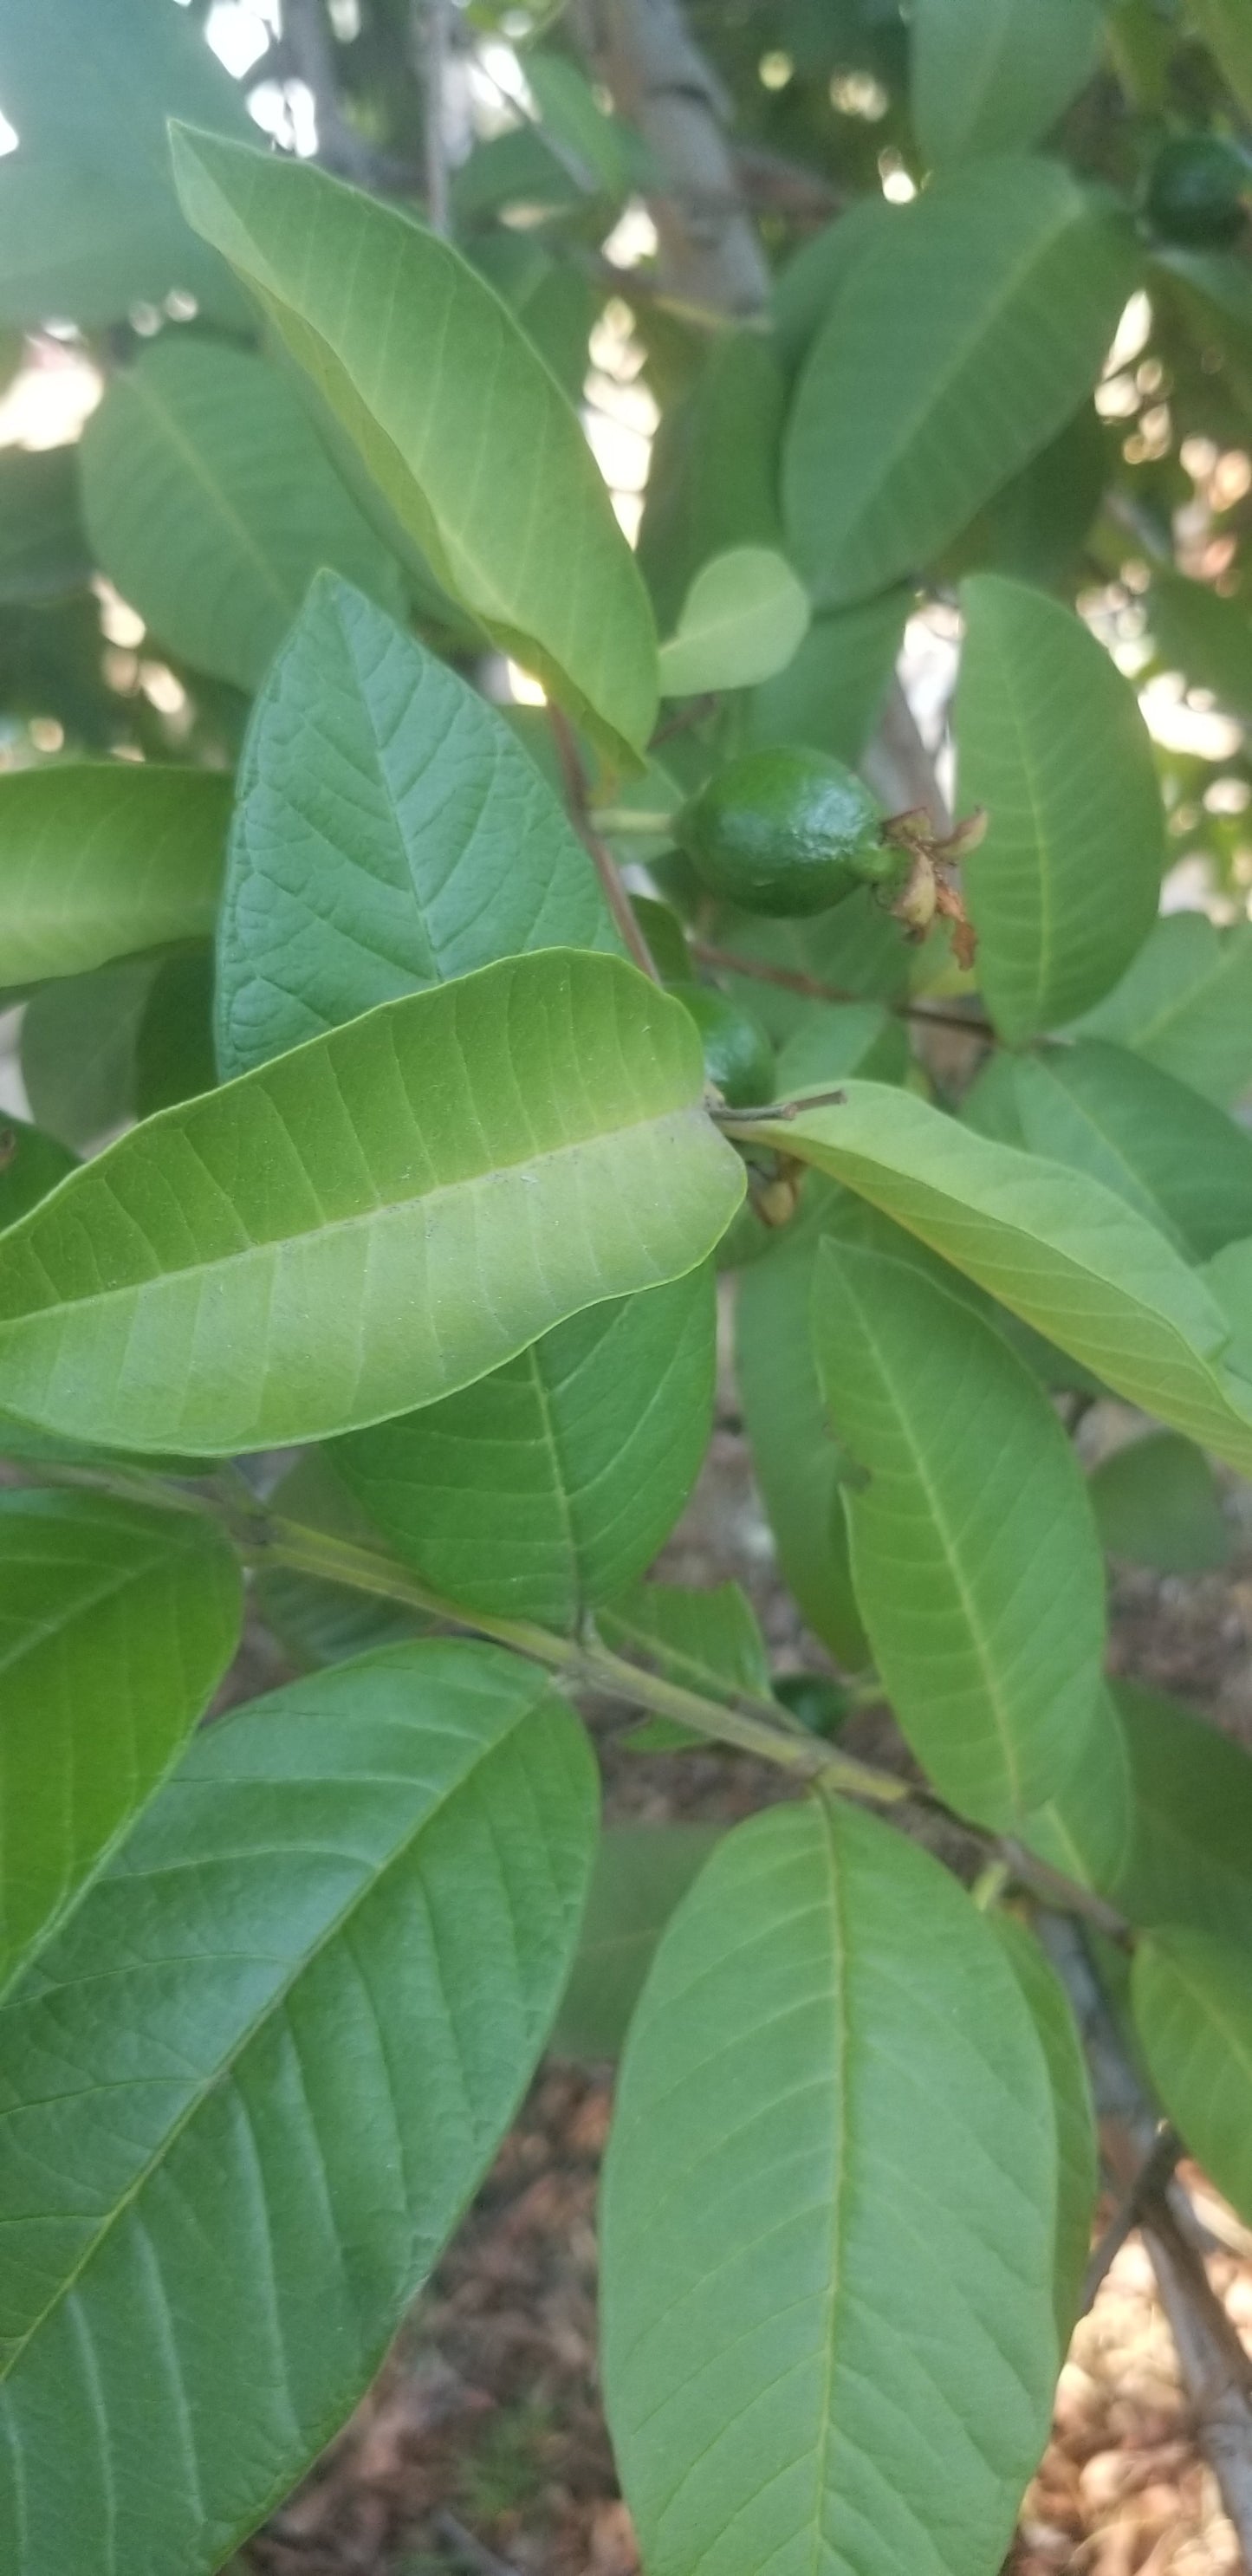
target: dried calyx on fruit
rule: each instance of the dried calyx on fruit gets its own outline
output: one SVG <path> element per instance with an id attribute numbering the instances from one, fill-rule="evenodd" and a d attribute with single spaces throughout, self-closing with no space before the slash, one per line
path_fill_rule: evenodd
<path id="1" fill-rule="evenodd" d="M 940 833 L 923 807 L 888 818 L 863 782 L 839 760 L 804 747 L 781 747 L 743 754 L 711 778 L 677 817 L 676 836 L 707 889 L 741 909 L 776 916 L 803 916 L 829 910 L 866 885 L 877 887 L 881 901 L 919 941 L 938 917 L 954 923 L 954 951 L 963 967 L 973 962 L 974 938 L 954 875 L 958 860 L 982 838 L 986 818 L 977 811 L 949 833 Z"/>

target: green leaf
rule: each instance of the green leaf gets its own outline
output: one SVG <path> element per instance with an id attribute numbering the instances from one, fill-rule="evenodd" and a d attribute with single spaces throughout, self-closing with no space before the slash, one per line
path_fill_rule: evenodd
<path id="1" fill-rule="evenodd" d="M 913 590 L 901 585 L 857 606 L 815 618 L 786 669 L 759 686 L 748 703 L 748 744 L 808 743 L 854 765 L 859 760 L 879 718 L 913 604 Z"/>
<path id="2" fill-rule="evenodd" d="M 161 961 L 138 1026 L 135 1043 L 135 1112 L 140 1119 L 215 1087 L 217 1075 L 213 1046 L 214 959 L 207 944 L 175 951 Z"/>
<path id="3" fill-rule="evenodd" d="M 910 952 L 896 924 L 868 887 L 837 905 L 830 913 L 801 920 L 752 916 L 721 908 L 707 925 L 706 936 L 728 961 L 735 956 L 745 959 L 745 974 L 738 976 L 729 962 L 718 967 L 718 978 L 762 1023 L 775 1043 L 783 1043 L 797 1027 L 811 1019 L 814 1001 L 803 983 L 798 991 L 772 979 L 771 972 L 753 974 L 752 965 L 834 988 L 852 998 L 891 999 L 904 992 L 909 982 Z"/>
<path id="4" fill-rule="evenodd" d="M 296 391 L 277 368 L 254 354 L 201 340 L 164 336 L 114 379 L 81 440 L 83 505 L 96 560 L 162 643 L 200 669 L 249 690 L 256 687 L 301 605 L 314 572 L 327 563 L 397 609 L 404 598 L 399 572 L 330 464 Z"/>
<path id="5" fill-rule="evenodd" d="M 571 1318 L 499 1369 L 444 1401 L 353 1436 L 331 1454 L 351 1493 L 403 1557 L 446 1597 L 498 1615 L 529 1618 L 565 1632 L 635 1579 L 651 1561 L 681 1511 L 708 1444 L 714 1397 L 716 1313 L 712 1268 L 706 1264 L 648 1295 L 608 1301 Z"/>
<path id="6" fill-rule="evenodd" d="M 1110 1897 L 1127 1867 L 1136 1825 L 1131 1759 L 1119 1705 L 1106 1685 L 1098 1694 L 1078 1765 L 1058 1796 L 1027 1820 L 1020 1837 L 1034 1853 L 1063 1875 Z"/>
<path id="7" fill-rule="evenodd" d="M 1153 927 L 1165 861 L 1164 821 L 1150 743 L 1133 691 L 1098 641 L 1070 610 L 1026 586 L 981 574 L 963 588 L 966 630 L 955 712 L 961 805 L 984 805 L 990 818 L 986 840 L 965 862 L 969 912 L 978 932 L 978 979 L 996 1024 L 1007 1038 L 1018 1043 L 1087 1009 L 1116 983 Z"/>
<path id="8" fill-rule="evenodd" d="M 1030 145 L 1044 136 L 1097 67 L 1105 19 L 1102 0 L 1034 0 L 1024 13 L 1014 0 L 916 0 L 911 36 L 911 102 L 918 139 L 925 159 L 933 166 Z"/>
<path id="9" fill-rule="evenodd" d="M 59 1142 L 17 1118 L 8 1115 L 0 1125 L 0 1230 L 10 1225 L 36 1205 L 54 1186 L 76 1167 L 76 1158 Z"/>
<path id="10" fill-rule="evenodd" d="M 1099 1463 L 1089 1485 L 1101 1542 L 1107 1552 L 1168 1573 L 1194 1574 L 1221 1567 L 1231 1555 L 1231 1534 L 1224 1519 L 1219 1490 L 1207 1459 L 1197 1446 L 1174 1432 L 1158 1432 L 1133 1440 Z"/>
<path id="11" fill-rule="evenodd" d="M 1089 1177 L 983 1138 L 906 1091 L 853 1080 L 842 1107 L 806 1110 L 791 1123 L 753 1127 L 753 1140 L 810 1163 L 865 1197 L 1056 1345 L 1084 1363 L 1101 1382 L 1247 1473 L 1252 1469 L 1252 1389 L 1223 1364 L 1231 1327 L 1204 1281 L 1142 1217 Z"/>
<path id="12" fill-rule="evenodd" d="M 986 502 L 936 566 L 936 578 L 943 587 L 988 569 L 1071 597 L 1080 580 L 1084 545 L 1101 505 L 1113 459 L 1109 431 L 1089 400 L 1051 441 Z"/>
<path id="13" fill-rule="evenodd" d="M 629 129 L 601 108 L 589 83 L 573 61 L 561 55 L 528 48 L 523 59 L 524 76 L 535 100 L 543 126 L 582 164 L 588 185 L 611 197 L 627 195 L 634 175 L 627 149 Z"/>
<path id="14" fill-rule="evenodd" d="M 1183 911 L 1159 919 L 1121 982 L 1078 1025 L 1082 1032 L 1100 1036 L 1127 1047 L 1222 1106 L 1228 1106 L 1252 1085 L 1252 923 L 1244 921 L 1222 930 L 1200 911 Z"/>
<path id="15" fill-rule="evenodd" d="M 708 1255 L 743 1197 L 743 1165 L 703 1112 L 701 1044 L 687 1013 L 623 962 L 557 950 L 513 960 L 381 1008 L 127 1134 L 6 1236 L 0 1276 L 0 1404 L 38 1427 L 134 1449 L 188 1447 L 214 1454 L 326 1436 L 365 1425 L 466 1386 L 583 1307 L 685 1274 Z"/>
<path id="16" fill-rule="evenodd" d="M 791 550 L 819 605 L 856 601 L 923 567 L 966 526 L 980 505 L 1059 430 L 1094 383 L 1134 278 L 1133 237 L 1059 163 L 1021 159 L 992 160 L 941 178 L 914 201 L 867 228 L 841 277 L 801 374 L 783 443 L 783 504 Z"/>
<path id="17" fill-rule="evenodd" d="M 222 132 L 246 136 L 252 129 L 242 93 L 214 56 L 187 12 L 141 0 L 111 0 L 106 17 L 94 0 L 20 0 L 5 12 L 0 71 L 5 112 L 20 140 L 0 168 L 0 324 L 35 325 L 57 319 L 89 328 L 125 320 L 136 303 L 160 306 L 172 290 L 195 293 L 203 312 L 237 327 L 244 317 L 240 298 L 220 260 L 199 242 L 180 216 L 169 171 L 165 120 L 173 110 Z"/>
<path id="18" fill-rule="evenodd" d="M 1176 2129 L 1217 2187 L 1242 2217 L 1252 2220 L 1252 2004 L 1246 1947 L 1194 1931 L 1172 1927 L 1137 1943 L 1131 1974 L 1131 1995 L 1135 2026 L 1153 2082 Z"/>
<path id="19" fill-rule="evenodd" d="M 1240 109 L 1245 116 L 1252 116 L 1252 33 L 1241 0 L 1188 0 L 1187 15 L 1196 32 L 1208 46 Z"/>
<path id="20" fill-rule="evenodd" d="M 814 1801 L 759 1814 L 722 1841 L 664 1935 L 626 2044 L 601 2202 L 604 2383 L 616 2456 L 650 2576 L 856 2567 L 859 2576 L 995 2576 L 1049 2423 L 1056 2350 L 1052 2313 L 1057 2150 L 1044 2058 L 1012 1972 L 987 1925 L 939 1864 L 873 1819 Z"/>
<path id="21" fill-rule="evenodd" d="M 736 1312 L 736 1376 L 756 1479 L 777 1550 L 780 1568 L 805 1620 L 846 1670 L 860 1671 L 871 1659 L 852 1584 L 847 1529 L 841 1502 L 842 1455 L 829 1427 L 811 1334 L 810 1303 L 817 1245 L 810 1235 L 791 1243 L 785 1234 L 767 1256 L 746 1270 L 739 1281 Z"/>
<path id="22" fill-rule="evenodd" d="M 611 755 L 639 753 L 648 739 L 656 708 L 656 641 L 643 583 L 573 411 L 494 293 L 451 247 L 398 210 L 346 188 L 306 162 L 280 162 L 177 126 L 173 138 L 176 177 L 188 219 L 227 256 L 257 296 L 263 311 L 358 447 L 383 495 L 429 558 L 436 576 L 482 623 L 498 644 L 530 668 Z"/>
<path id="23" fill-rule="evenodd" d="M 644 1582 L 600 1608 L 595 1625 L 606 1646 L 700 1695 L 732 1703 L 742 1695 L 767 1698 L 772 1690 L 768 1652 L 750 1602 L 737 1583 L 729 1581 L 707 1589 Z M 697 1730 L 659 1715 L 634 1726 L 622 1740 L 632 1752 L 671 1751 L 703 1743 Z"/>
<path id="24" fill-rule="evenodd" d="M 879 242 L 892 238 L 893 211 L 888 201 L 876 192 L 857 198 L 831 222 L 805 242 L 785 261 L 773 283 L 772 308 L 775 347 L 788 376 L 794 375 L 838 295 L 858 265 Z"/>
<path id="25" fill-rule="evenodd" d="M 1252 623 L 1244 605 L 1223 597 L 1205 584 L 1168 570 L 1155 572 L 1146 600 L 1149 627 L 1159 661 L 1182 671 L 1191 684 L 1210 690 L 1220 703 L 1243 717 L 1252 717 Z"/>
<path id="26" fill-rule="evenodd" d="M 78 459 L 75 445 L 64 445 L 44 450 L 7 449 L 0 456 L 0 604 L 6 606 L 42 603 L 88 589 L 92 566 L 79 508 Z"/>
<path id="27" fill-rule="evenodd" d="M 589 337 L 601 306 L 592 277 L 563 261 L 553 260 L 532 233 L 502 226 L 473 238 L 465 245 L 467 256 L 508 305 L 532 346 L 544 360 L 571 402 L 580 403 L 589 365 Z"/>
<path id="28" fill-rule="evenodd" d="M 1187 1259 L 1203 1262 L 1228 1243 L 1252 1231 L 1252 1136 L 1187 1086 L 1126 1050 L 1093 1038 L 1014 1063 L 1014 1080 L 1025 1147 L 1092 1175 L 1160 1228 Z"/>
<path id="29" fill-rule="evenodd" d="M 16 985 L 90 970 L 115 958 L 174 941 L 212 934 L 220 889 L 231 792 L 227 777 L 205 769 L 122 762 L 52 765 L 0 777 L 0 945 L 6 978 Z"/>
<path id="30" fill-rule="evenodd" d="M 1100 1684 L 1104 1641 L 1104 1572 L 1082 1473 L 1056 1414 L 1028 1369 L 970 1306 L 907 1263 L 828 1238 L 817 1252 L 812 1313 L 817 1363 L 835 1433 L 845 1444 L 856 1471 L 843 1485 L 855 1596 L 885 1688 L 909 1743 L 947 1803 L 994 1830 L 1010 1830 L 1062 1788 L 1079 1761 Z"/>
<path id="31" fill-rule="evenodd" d="M 660 1937 L 675 1909 L 720 1838 L 721 1829 L 710 1824 L 633 1824 L 606 1830 L 599 1844 L 578 1952 L 552 2035 L 551 2047 L 558 2054 L 581 2058 L 611 2057 L 619 2054 Z"/>
<path id="32" fill-rule="evenodd" d="M 639 560 L 662 622 L 672 625 L 700 568 L 714 555 L 743 546 L 777 547 L 781 533 L 777 492 L 777 463 L 785 400 L 783 380 L 770 342 L 757 330 L 720 331 L 692 388 L 664 411 L 652 449 L 639 536 Z"/>
<path id="33" fill-rule="evenodd" d="M 1134 1685 L 1120 1684 L 1115 1697 L 1130 1762 L 1134 1797 L 1134 1831 L 1128 1857 L 1104 1890 L 1136 1925 L 1180 1924 L 1252 1944 L 1252 1759 L 1244 1748 L 1163 1697 Z"/>
<path id="34" fill-rule="evenodd" d="M 502 717 L 463 680 L 347 584 L 325 574 L 313 588 L 258 698 L 243 756 L 219 939 L 218 1048 L 224 1072 L 239 1073 L 378 1004 L 524 950 L 554 946 L 614 949 L 619 945 L 589 858 L 560 806 Z"/>
<path id="35" fill-rule="evenodd" d="M 38 1125 L 67 1147 L 86 1150 L 134 1114 L 137 1091 L 137 1055 L 140 1031 L 160 972 L 160 959 L 150 955 L 121 959 L 81 976 L 64 976 L 44 985 L 24 1007 L 20 1042 L 21 1067 L 29 1104 Z"/>
<path id="36" fill-rule="evenodd" d="M 200 1517 L 139 1509 L 94 1494 L 0 1493 L 0 1671 L 3 1675 L 4 1723 L 0 1741 L 0 1991 L 75 1905 L 179 1755 L 235 1650 L 243 1608 L 239 1564 L 212 1524 Z"/>
<path id="37" fill-rule="evenodd" d="M 3 2325 L 0 2553 L 20 2576 L 128 2576 L 140 2564 L 208 2576 L 289 2488 L 369 2382 L 405 2309 L 487 2166 L 528 2079 L 569 1971 L 596 1829 L 594 1769 L 582 1730 L 536 1672 L 494 1649 L 442 1641 L 395 1648 L 279 1692 L 204 1732 L 75 1919 L 5 2006 L 0 2186 L 7 2215 L 0 2280 Z"/>
<path id="38" fill-rule="evenodd" d="M 809 1002 L 803 1016 L 797 1018 L 779 1052 L 776 1070 L 776 1091 L 781 1099 L 836 1083 L 852 1073 L 885 1082 L 904 1081 L 910 1063 L 905 1022 L 878 1003 L 829 1003 Z"/>
<path id="39" fill-rule="evenodd" d="M 709 558 L 694 579 L 683 604 L 675 634 L 661 646 L 659 658 L 661 695 L 676 697 L 754 686 L 788 667 L 808 629 L 810 612 L 807 594 L 783 556 L 770 548 L 744 545 Z"/>
<path id="40" fill-rule="evenodd" d="M 1082 2044 L 1066 1992 L 1037 1939 L 1012 1915 L 999 1910 L 989 1918 L 1016 1977 L 1039 2040 L 1050 2078 L 1058 2148 L 1058 2189 L 1055 2261 L 1055 2302 L 1058 2343 L 1066 2351 L 1079 2312 L 1099 2186 L 1098 2144 L 1090 2083 Z"/>

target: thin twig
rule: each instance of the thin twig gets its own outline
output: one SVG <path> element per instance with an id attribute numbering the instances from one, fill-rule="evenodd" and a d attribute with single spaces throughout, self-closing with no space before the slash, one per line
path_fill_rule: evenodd
<path id="1" fill-rule="evenodd" d="M 1196 2438 L 1216 2477 L 1224 2509 L 1236 2531 L 1246 2567 L 1252 2571 L 1252 2363 L 1211 2283 L 1193 2235 L 1190 2203 L 1177 2180 L 1158 2179 L 1145 2193 L 1141 2168 L 1157 2134 L 1157 2114 L 1129 2060 L 1078 1926 L 1052 1915 L 1040 1918 L 1040 1935 L 1068 1991 L 1086 2045 L 1106 2162 L 1123 2189 L 1140 2180 L 1139 2225 L 1174 2341 Z"/>
<path id="2" fill-rule="evenodd" d="M 839 1003 L 864 1002 L 865 995 L 825 982 L 806 973 L 738 955 L 700 941 L 692 942 L 695 958 L 717 971 L 730 972 L 814 999 Z M 947 1011 L 919 1002 L 888 1000 L 882 1005 L 897 1016 L 960 1031 L 995 1044 L 1001 1043 L 991 1023 L 981 1016 Z"/>
<path id="3" fill-rule="evenodd" d="M 892 681 L 875 736 L 865 755 L 866 775 L 892 808 L 925 807 L 931 815 L 937 839 L 943 839 L 952 831 L 952 816 L 937 779 L 935 762 L 923 739 L 899 678 Z"/>
<path id="4" fill-rule="evenodd" d="M 586 782 L 573 731 L 563 710 L 549 701 L 548 715 L 561 767 L 568 806 L 574 826 L 593 860 L 608 906 L 633 962 L 658 984 L 662 980 L 622 881 L 612 851 L 590 821 Z"/>
<path id="5" fill-rule="evenodd" d="M 415 49 L 420 56 L 424 107 L 423 130 L 427 216 L 432 231 L 446 238 L 450 230 L 450 196 L 445 131 L 445 85 L 450 46 L 450 0 L 413 0 Z"/>
<path id="6" fill-rule="evenodd" d="M 775 1764 L 812 1786 L 898 1809 L 913 1803 L 950 1818 L 1006 1862 L 1014 1877 L 1052 1904 L 1071 1909 L 1113 1938 L 1124 1938 L 1129 1927 L 1105 1902 L 1011 1843 L 986 1837 L 950 1812 L 930 1791 L 824 1743 L 770 1696 L 740 1691 L 731 1703 L 712 1699 L 617 1656 L 594 1637 L 564 1638 L 527 1621 L 497 1618 L 443 1598 L 410 1572 L 377 1552 L 280 1517 L 239 1534 L 238 1542 L 256 1564 L 277 1564 L 406 1604 L 466 1632 L 491 1639 L 559 1673 L 568 1688 L 638 1705 L 709 1738 Z"/>
<path id="7" fill-rule="evenodd" d="M 1118 2252 L 1139 2224 L 1147 2198 L 1171 2177 L 1181 2152 L 1181 2141 L 1168 2123 L 1162 2123 L 1145 2157 L 1120 2196 L 1116 2211 L 1092 2252 L 1083 2280 L 1080 2314 L 1087 2314 Z"/>
<path id="8" fill-rule="evenodd" d="M 457 2556 L 473 2576 L 519 2576 L 519 2571 L 484 2545 L 451 2513 L 441 2510 L 432 2517 L 432 2527 L 435 2533 Z"/>

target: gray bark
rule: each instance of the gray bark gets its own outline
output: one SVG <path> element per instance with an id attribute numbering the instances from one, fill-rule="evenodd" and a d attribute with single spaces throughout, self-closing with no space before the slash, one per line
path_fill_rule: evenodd
<path id="1" fill-rule="evenodd" d="M 763 309 L 769 292 L 769 272 L 753 224 L 745 212 L 726 131 L 727 104 L 709 65 L 689 35 L 679 0 L 582 0 L 578 22 L 584 46 L 622 113 L 638 127 L 664 180 L 649 201 L 658 232 L 662 285 L 678 299 L 732 315 L 751 315 Z"/>

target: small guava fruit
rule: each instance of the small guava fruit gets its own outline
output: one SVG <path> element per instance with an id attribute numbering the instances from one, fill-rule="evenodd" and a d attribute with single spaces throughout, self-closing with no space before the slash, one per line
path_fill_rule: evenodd
<path id="1" fill-rule="evenodd" d="M 698 1027 L 702 1041 L 706 1076 L 729 1106 L 763 1106 L 772 1099 L 774 1088 L 774 1051 L 764 1030 L 753 1016 L 714 987 L 693 981 L 673 983 L 666 988 L 685 1006 Z"/>
<path id="2" fill-rule="evenodd" d="M 1184 247 L 1205 248 L 1228 246 L 1240 235 L 1245 219 L 1244 200 L 1252 174 L 1239 148 L 1218 135 L 1194 135 L 1171 138 L 1160 149 L 1148 174 L 1144 203 L 1149 222 L 1161 238 Z"/>
<path id="3" fill-rule="evenodd" d="M 899 871 L 899 855 L 880 840 L 883 812 L 864 784 L 843 762 L 806 747 L 773 746 L 741 755 L 712 777 L 676 818 L 676 836 L 707 888 L 741 909 L 776 916 L 802 916 L 827 910 L 868 882 L 877 882 Z"/>

